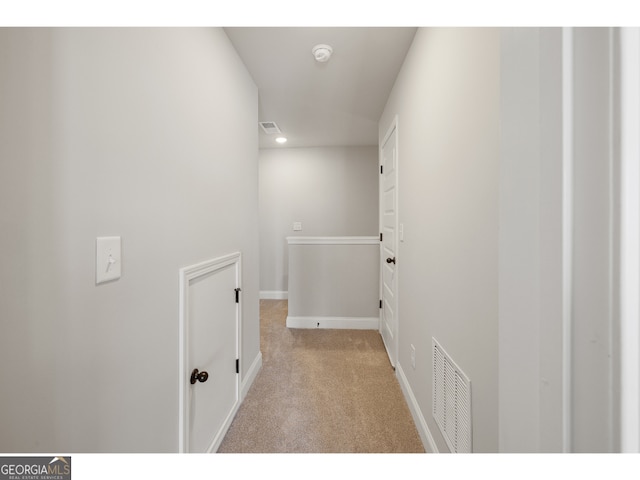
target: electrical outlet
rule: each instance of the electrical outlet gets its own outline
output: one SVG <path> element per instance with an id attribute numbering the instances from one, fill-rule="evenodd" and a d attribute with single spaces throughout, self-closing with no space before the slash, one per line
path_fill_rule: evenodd
<path id="1" fill-rule="evenodd" d="M 410 346 L 411 350 L 411 360 L 412 368 L 415 369 L 416 367 L 416 352 L 415 347 L 412 343 Z"/>

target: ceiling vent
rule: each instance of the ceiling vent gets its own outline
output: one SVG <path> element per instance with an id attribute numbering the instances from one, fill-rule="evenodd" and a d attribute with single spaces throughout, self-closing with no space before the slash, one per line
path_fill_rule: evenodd
<path id="1" fill-rule="evenodd" d="M 260 125 L 263 130 L 266 134 L 278 134 L 282 133 L 281 131 L 275 122 L 259 122 Z"/>

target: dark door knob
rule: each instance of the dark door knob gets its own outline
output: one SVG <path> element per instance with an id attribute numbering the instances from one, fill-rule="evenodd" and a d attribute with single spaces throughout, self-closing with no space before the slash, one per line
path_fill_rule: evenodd
<path id="1" fill-rule="evenodd" d="M 202 383 L 206 382 L 208 378 L 208 373 L 205 371 L 199 372 L 199 370 L 198 369 L 194 369 L 191 375 L 190 382 L 192 385 L 196 383 L 196 381 L 198 381 Z"/>
<path id="2" fill-rule="evenodd" d="M 392 258 L 390 257 L 386 259 L 386 262 L 390 264 L 391 263 L 395 264 L 396 262 L 396 261 L 395 257 Z"/>

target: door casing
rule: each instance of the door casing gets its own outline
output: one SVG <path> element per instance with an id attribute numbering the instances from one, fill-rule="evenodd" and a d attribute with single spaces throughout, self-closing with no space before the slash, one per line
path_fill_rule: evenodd
<path id="1" fill-rule="evenodd" d="M 231 266 L 235 268 L 236 278 L 236 288 L 241 288 L 241 252 L 230 254 L 180 269 L 179 342 L 179 453 L 190 453 L 189 441 L 190 437 L 190 409 L 189 392 L 191 372 L 189 362 L 190 347 L 189 342 L 189 286 L 191 281 L 223 270 Z M 216 451 L 223 439 L 241 403 L 240 376 L 239 371 L 236 375 L 235 388 L 236 400 L 223 425 L 215 435 L 213 441 L 208 449 L 208 453 Z M 241 308 L 242 302 L 238 301 L 236 309 L 236 319 L 235 340 L 237 358 L 241 360 L 241 344 L 240 337 L 242 329 L 241 323 L 242 315 Z M 229 296 L 235 293 L 230 290 Z"/>
<path id="2" fill-rule="evenodd" d="M 395 369 L 397 361 L 398 352 L 399 312 L 399 294 L 398 273 L 400 268 L 398 263 L 399 253 L 398 230 L 399 219 L 398 170 L 399 165 L 398 144 L 398 118 L 396 114 L 379 147 L 379 154 L 380 166 L 384 166 L 384 149 L 386 144 L 393 135 L 395 143 L 394 176 L 394 183 L 395 187 L 394 197 L 395 221 L 393 227 L 393 240 L 394 252 L 396 259 L 394 266 L 394 273 L 395 278 L 393 283 L 394 289 L 393 293 L 394 303 L 394 320 L 393 324 L 394 330 L 392 333 L 393 337 L 389 346 L 387 344 L 383 330 L 385 328 L 384 321 L 385 310 L 384 291 L 384 271 L 386 264 L 385 242 L 381 240 L 380 247 L 380 298 L 382 302 L 380 310 L 380 330 L 389 358 L 391 364 Z M 380 232 L 384 235 L 388 235 L 384 230 L 384 174 L 379 174 L 379 224 Z"/>

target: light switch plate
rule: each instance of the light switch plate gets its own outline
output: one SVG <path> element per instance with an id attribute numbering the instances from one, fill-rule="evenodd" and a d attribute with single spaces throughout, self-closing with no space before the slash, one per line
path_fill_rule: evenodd
<path id="1" fill-rule="evenodd" d="M 293 231 L 302 231 L 302 223 L 300 222 L 293 222 Z"/>
<path id="2" fill-rule="evenodd" d="M 100 284 L 121 278 L 121 237 L 97 237 L 96 242 L 96 284 Z"/>

